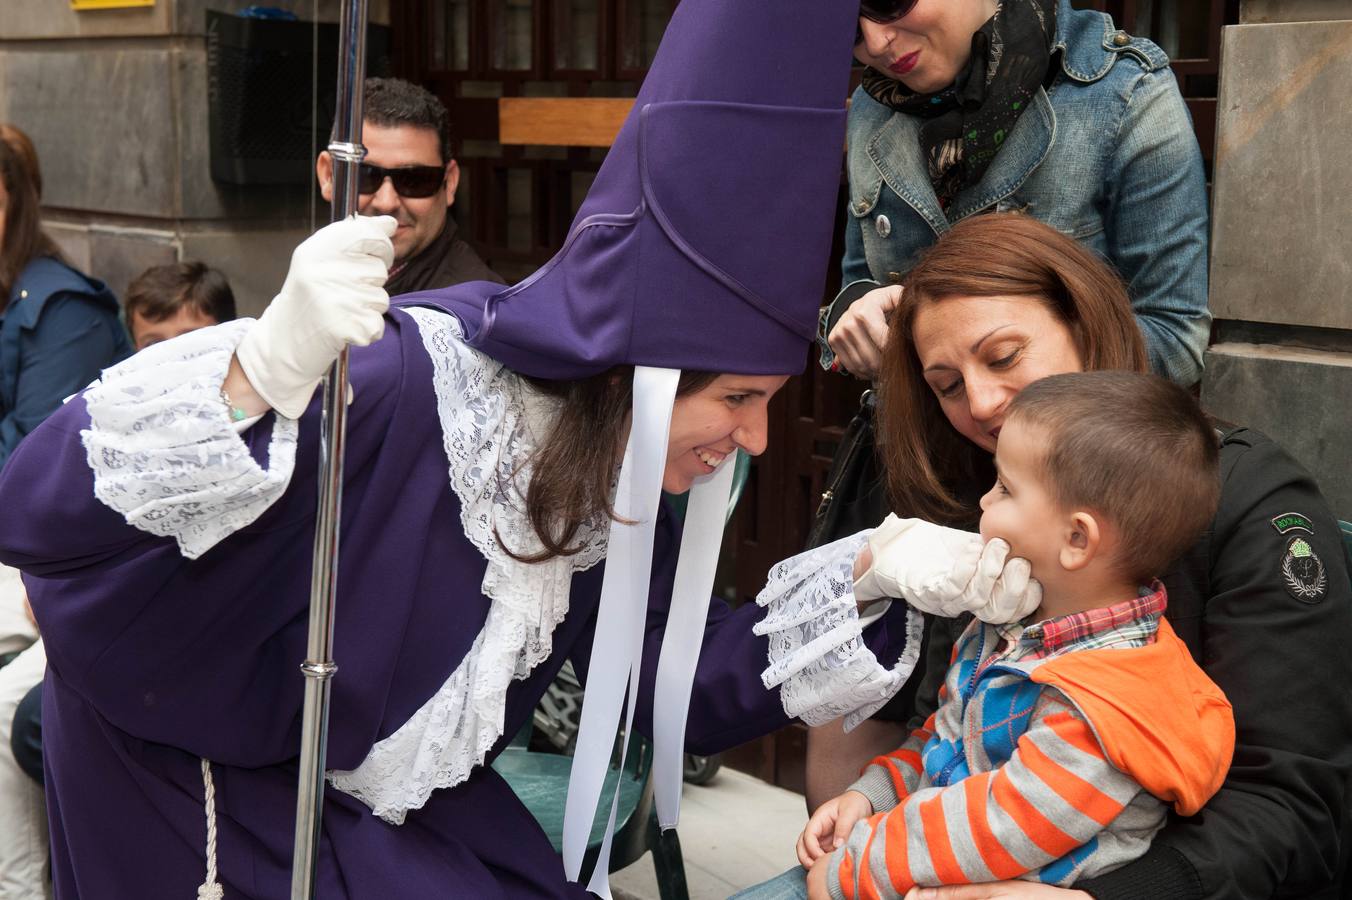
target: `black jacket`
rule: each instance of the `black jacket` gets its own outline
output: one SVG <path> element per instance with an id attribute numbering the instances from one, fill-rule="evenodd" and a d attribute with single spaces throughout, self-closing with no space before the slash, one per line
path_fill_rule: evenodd
<path id="1" fill-rule="evenodd" d="M 1110 873 L 1076 885 L 1101 900 L 1171 900 L 1347 897 L 1346 870 L 1352 835 L 1348 823 L 1352 790 L 1352 585 L 1338 524 L 1310 475 L 1278 445 L 1255 430 L 1240 428 L 1223 434 L 1221 453 L 1222 494 L 1213 525 L 1164 580 L 1168 593 L 1167 618 L 1203 669 L 1224 691 L 1234 707 L 1237 738 L 1232 766 L 1223 787 L 1197 816 L 1172 816 L 1145 856 Z M 955 638 L 965 621 L 932 619 L 927 637 L 924 676 L 916 698 L 917 716 L 932 713 Z M 1287 564 L 1293 542 L 1299 539 L 1313 552 L 1317 565 L 1302 551 Z"/>
<path id="2" fill-rule="evenodd" d="M 431 244 L 392 273 L 385 285 L 388 295 L 393 296 L 443 288 L 470 281 L 488 281 L 505 284 L 504 279 L 488 267 L 469 244 L 457 235 L 457 223 L 448 215 L 444 227 Z"/>

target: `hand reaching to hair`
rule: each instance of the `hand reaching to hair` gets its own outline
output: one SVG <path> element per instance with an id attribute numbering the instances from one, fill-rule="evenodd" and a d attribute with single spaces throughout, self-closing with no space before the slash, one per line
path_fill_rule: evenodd
<path id="1" fill-rule="evenodd" d="M 355 216 L 322 228 L 296 247 L 283 288 L 237 347 L 236 358 L 254 390 L 277 412 L 291 419 L 300 417 L 319 382 L 347 344 L 368 345 L 383 335 L 383 315 L 390 301 L 383 287 L 393 258 L 391 238 L 398 223 L 391 216 L 365 217 Z"/>
<path id="2" fill-rule="evenodd" d="M 855 824 L 861 819 L 873 814 L 874 810 L 871 803 L 864 794 L 857 791 L 847 790 L 842 794 L 825 802 L 813 813 L 798 840 L 796 847 L 798 861 L 807 869 L 811 869 L 818 860 L 844 844 Z"/>
<path id="3" fill-rule="evenodd" d="M 874 289 L 861 296 L 845 311 L 827 336 L 827 342 L 843 368 L 851 374 L 864 379 L 873 379 L 877 375 L 888 334 L 888 316 L 901 300 L 902 288 L 898 284 Z"/>
<path id="4" fill-rule="evenodd" d="M 1009 559 L 1010 545 L 998 538 L 984 544 L 978 534 L 940 526 L 918 519 L 902 519 L 890 514 L 868 540 L 868 569 L 856 578 L 854 588 L 856 601 L 863 603 L 886 597 L 903 599 L 917 610 L 951 618 L 968 611 L 987 622 L 1013 622 L 1033 612 L 1041 603 L 1041 586 L 1032 578 L 1029 563 L 1021 558 Z"/>

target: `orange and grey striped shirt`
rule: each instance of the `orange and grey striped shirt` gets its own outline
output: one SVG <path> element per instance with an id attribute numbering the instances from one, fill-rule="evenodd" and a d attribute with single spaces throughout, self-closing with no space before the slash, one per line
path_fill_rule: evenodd
<path id="1" fill-rule="evenodd" d="M 1193 815 L 1219 787 L 1229 766 L 1234 737 L 1230 708 L 1220 690 L 1202 673 L 1161 615 L 1160 606 L 1127 624 L 1112 622 L 1049 654 L 1030 653 L 1016 641 L 1004 641 L 998 628 L 975 621 L 957 642 L 938 711 L 897 750 L 874 760 L 853 787 L 870 798 L 876 814 L 856 824 L 847 841 L 832 857 L 828 885 L 833 898 L 899 898 L 911 887 L 1023 878 L 1062 886 L 1113 869 L 1145 853 L 1171 802 L 1182 815 Z M 1156 639 L 1143 638 L 1143 620 Z M 1121 627 L 1119 642 L 1110 632 Z"/>

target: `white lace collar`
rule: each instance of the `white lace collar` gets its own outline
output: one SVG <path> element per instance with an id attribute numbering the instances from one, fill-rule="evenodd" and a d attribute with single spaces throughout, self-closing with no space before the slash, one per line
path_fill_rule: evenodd
<path id="1" fill-rule="evenodd" d="M 415 321 L 434 367 L 434 385 L 452 489 L 460 502 L 463 531 L 488 563 L 480 589 L 493 601 L 486 623 L 464 659 L 439 690 L 399 730 L 377 743 L 356 770 L 329 772 L 330 783 L 364 802 L 385 821 L 400 824 L 408 810 L 420 808 L 434 790 L 463 782 L 503 734 L 507 688 L 513 679 L 522 679 L 553 652 L 552 632 L 567 614 L 572 575 L 601 561 L 605 557 L 608 529 L 584 526 L 577 535 L 583 549 L 575 555 L 529 564 L 505 554 L 494 533 L 517 552 L 528 555 L 543 549 L 527 517 L 521 489 L 529 482 L 530 466 L 517 468 L 548 430 L 556 405 L 530 389 L 518 375 L 462 342 L 460 324 L 452 315 L 421 307 L 401 310 Z"/>

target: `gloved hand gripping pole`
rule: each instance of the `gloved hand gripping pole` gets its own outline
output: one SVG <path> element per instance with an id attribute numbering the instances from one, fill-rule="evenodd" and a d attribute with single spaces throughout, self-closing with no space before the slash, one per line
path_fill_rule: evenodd
<path id="1" fill-rule="evenodd" d="M 321 433 L 319 498 L 313 558 L 307 656 L 301 667 L 305 682 L 291 894 L 291 900 L 314 900 L 324 797 L 330 680 L 337 668 L 332 658 L 334 601 L 339 560 L 339 531 L 347 412 L 348 350 L 344 349 L 324 379 Z M 337 91 L 333 139 L 327 148 L 334 162 L 332 221 L 338 221 L 356 213 L 358 204 L 357 175 L 365 150 L 361 142 L 365 72 L 367 0 L 342 0 Z"/>

